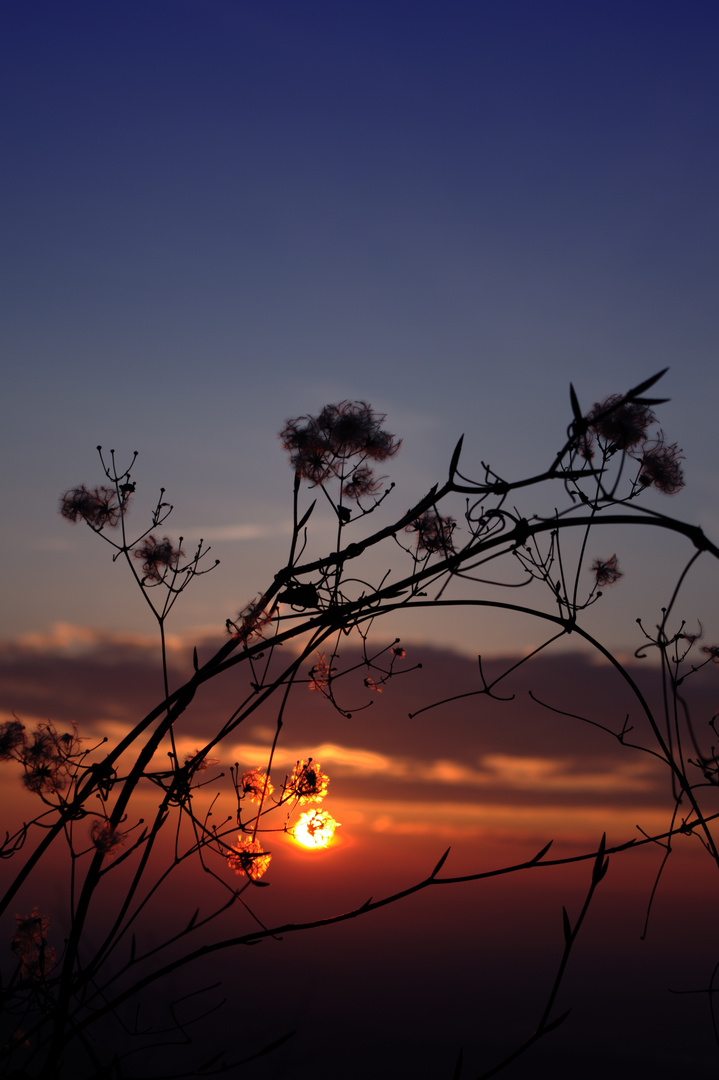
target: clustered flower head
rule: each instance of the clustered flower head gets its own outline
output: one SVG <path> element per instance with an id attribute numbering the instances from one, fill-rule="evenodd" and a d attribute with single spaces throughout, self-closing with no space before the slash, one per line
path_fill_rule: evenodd
<path id="1" fill-rule="evenodd" d="M 662 432 L 653 442 L 645 444 L 640 462 L 639 482 L 645 487 L 654 486 L 663 493 L 671 495 L 677 493 L 684 485 L 683 471 L 680 465 L 681 452 L 676 443 L 667 445 L 664 441 Z"/>
<path id="2" fill-rule="evenodd" d="M 0 724 L 0 760 L 8 760 L 13 757 L 22 763 L 25 769 L 23 781 L 27 789 L 36 794 L 53 795 L 63 790 L 69 782 L 74 758 L 78 755 L 80 741 L 75 730 L 60 735 L 50 721 L 39 724 L 31 736 L 26 734 L 24 726 L 17 719 Z"/>
<path id="3" fill-rule="evenodd" d="M 286 781 L 285 789 L 287 793 L 295 797 L 299 803 L 318 802 L 322 801 L 327 793 L 329 782 L 329 777 L 321 771 L 319 763 L 310 758 L 306 761 L 302 760 L 297 762 L 291 774 Z"/>
<path id="4" fill-rule="evenodd" d="M 111 854 L 124 844 L 125 834 L 118 829 L 113 827 L 109 821 L 96 820 L 91 827 L 91 838 L 93 845 L 97 851 L 103 854 Z"/>
<path id="5" fill-rule="evenodd" d="M 331 667 L 328 663 L 324 653 L 318 653 L 318 660 L 310 670 L 310 677 L 309 690 L 323 692 L 329 685 L 331 678 Z"/>
<path id="6" fill-rule="evenodd" d="M 424 513 L 407 526 L 405 531 L 417 533 L 416 538 L 417 551 L 429 554 L 440 553 L 446 556 L 452 554 L 455 550 L 453 539 L 453 533 L 456 526 L 455 518 L 447 516 L 442 516 L 433 509 Z"/>
<path id="7" fill-rule="evenodd" d="M 11 948 L 21 962 L 22 977 L 40 980 L 49 974 L 55 962 L 55 950 L 47 945 L 47 933 L 50 921 L 47 916 L 42 916 L 36 906 L 28 916 L 16 916 L 16 928 L 11 940 Z"/>
<path id="8" fill-rule="evenodd" d="M 264 875 L 268 868 L 272 857 L 270 853 L 266 853 L 259 842 L 248 837 L 244 838 L 240 834 L 238 846 L 233 847 L 227 859 L 228 865 L 236 874 L 246 876 L 255 882 Z"/>
<path id="9" fill-rule="evenodd" d="M 262 804 L 264 800 L 272 794 L 274 788 L 267 774 L 262 770 L 257 768 L 253 768 L 242 774 L 239 785 L 240 797 L 250 795 L 251 802 L 258 804 Z"/>
<path id="10" fill-rule="evenodd" d="M 18 719 L 0 723 L 0 761 L 9 760 L 15 755 L 20 753 L 20 750 L 25 744 L 24 726 Z"/>
<path id="11" fill-rule="evenodd" d="M 204 772 L 211 766 L 219 764 L 219 758 L 209 757 L 203 754 L 199 749 L 195 749 L 194 753 L 185 755 L 184 765 L 191 768 L 194 772 Z"/>
<path id="12" fill-rule="evenodd" d="M 371 469 L 363 463 L 366 459 L 383 462 L 398 451 L 401 441 L 381 427 L 386 415 L 377 413 L 365 402 L 343 401 L 337 404 L 326 405 L 317 417 L 305 416 L 287 421 L 280 435 L 284 448 L 289 451 L 292 465 L 297 475 L 313 484 L 320 484 L 332 477 L 346 477 L 342 493 L 350 499 L 377 494 L 380 486 Z M 346 461 L 356 456 L 361 460 L 350 475 L 346 476 Z"/>
<path id="13" fill-rule="evenodd" d="M 676 443 L 667 444 L 661 430 L 655 439 L 647 439 L 648 428 L 657 421 L 650 407 L 640 401 L 626 401 L 619 395 L 612 395 L 600 403 L 596 403 L 586 418 L 587 428 L 579 438 L 577 444 L 580 451 L 587 460 L 592 458 L 595 437 L 601 438 L 609 452 L 626 451 L 640 464 L 638 483 L 644 487 L 654 486 L 665 494 L 676 494 L 684 485 L 683 471 L 680 465 L 681 453 Z"/>
<path id="14" fill-rule="evenodd" d="M 27 789 L 35 794 L 55 795 L 62 791 L 67 785 L 67 777 L 52 763 L 41 763 L 26 772 L 24 776 L 23 781 Z"/>
<path id="15" fill-rule="evenodd" d="M 347 498 L 357 500 L 363 497 L 374 497 L 382 490 L 382 479 L 376 477 L 372 469 L 365 465 L 360 465 L 353 471 L 350 479 L 343 484 L 342 493 Z"/>
<path id="16" fill-rule="evenodd" d="M 227 632 L 233 637 L 245 643 L 254 638 L 259 640 L 263 636 L 265 626 L 272 620 L 273 610 L 266 610 L 266 597 L 262 596 L 256 600 L 249 602 L 238 614 L 235 620 L 227 619 L 226 624 Z"/>
<path id="17" fill-rule="evenodd" d="M 152 535 L 144 540 L 141 546 L 134 550 L 134 557 L 143 560 L 143 571 L 145 578 L 155 582 L 161 582 L 169 569 L 176 570 L 180 560 L 184 555 L 184 551 L 180 548 L 174 548 L 172 542 L 168 537 L 163 537 L 161 541 Z"/>
<path id="18" fill-rule="evenodd" d="M 377 683 L 375 679 L 370 676 L 364 677 L 364 686 L 368 689 L 375 692 L 379 693 L 383 693 L 383 687 Z"/>
<path id="19" fill-rule="evenodd" d="M 655 415 L 648 406 L 639 402 L 623 401 L 622 395 L 612 395 L 600 403 L 595 403 L 587 418 L 591 432 L 603 440 L 612 450 L 627 450 L 637 446 L 645 439 L 647 430 L 656 420 Z"/>
<path id="20" fill-rule="evenodd" d="M 123 492 L 122 501 L 118 500 L 117 492 L 113 488 L 102 486 L 90 490 L 83 484 L 66 492 L 60 501 L 60 515 L 73 524 L 82 519 L 95 529 L 100 530 L 106 525 L 112 527 L 117 526 L 131 491 Z"/>
<path id="21" fill-rule="evenodd" d="M 623 575 L 619 569 L 616 554 L 613 554 L 609 559 L 605 560 L 595 559 L 592 565 L 591 569 L 595 576 L 596 585 L 601 588 L 615 584 Z"/>

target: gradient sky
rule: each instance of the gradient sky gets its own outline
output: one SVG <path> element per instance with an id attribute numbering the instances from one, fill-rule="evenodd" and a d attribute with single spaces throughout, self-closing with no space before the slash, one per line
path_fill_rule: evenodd
<path id="1" fill-rule="evenodd" d="M 175 533 L 209 540 L 223 567 L 189 593 L 172 626 L 178 633 L 219 626 L 264 585 L 284 557 L 291 477 L 275 435 L 285 419 L 343 398 L 370 400 L 405 443 L 391 467 L 398 513 L 444 475 L 456 438 L 466 432 L 466 471 L 477 475 L 482 459 L 511 479 L 552 458 L 569 419 L 568 382 L 573 379 L 584 407 L 669 365 L 661 423 L 686 452 L 687 491 L 653 503 L 719 533 L 715 452 L 718 236 L 717 9 L 708 3 L 453 3 L 308 3 L 177 0 L 107 5 L 29 1 L 6 10 L 2 49 L 4 176 L 2 270 L 5 371 L 2 438 L 7 512 L 3 517 L 5 638 L 66 623 L 139 632 L 150 629 L 143 607 L 95 539 L 70 530 L 56 515 L 58 495 L 73 484 L 100 482 L 95 445 L 139 452 L 137 518 L 163 485 L 176 506 Z M 655 617 L 657 594 L 640 584 L 639 600 L 626 589 L 625 632 L 613 610 L 603 627 L 631 646 L 635 616 Z M 449 619 L 421 631 L 471 652 L 466 624 Z M 652 580 L 662 574 L 653 547 L 620 551 L 628 569 L 647 563 Z M 496 630 L 497 648 L 528 644 L 523 631 Z"/>
<path id="2" fill-rule="evenodd" d="M 706 2 L 510 0 L 487 2 L 160 0 L 99 4 L 90 0 L 26 0 L 5 7 L 0 51 L 4 161 L 1 254 L 4 367 L 0 438 L 4 492 L 1 650 L 7 693 L 0 706 L 34 720 L 126 725 L 159 696 L 147 666 L 155 626 L 103 543 L 57 515 L 58 497 L 74 484 L 102 482 L 95 446 L 139 453 L 134 520 L 143 522 L 162 485 L 177 509 L 164 532 L 208 541 L 222 566 L 188 590 L 168 627 L 186 668 L 188 641 L 204 641 L 269 581 L 286 556 L 292 475 L 276 435 L 286 419 L 343 399 L 370 400 L 405 443 L 387 470 L 398 484 L 387 513 L 400 514 L 445 474 L 455 442 L 465 432 L 465 472 L 478 476 L 483 461 L 515 480 L 550 462 L 570 420 L 569 381 L 585 408 L 667 367 L 659 413 L 667 438 L 684 448 L 687 488 L 671 500 L 648 492 L 648 505 L 701 524 L 715 540 L 719 535 L 716 438 L 719 265 L 719 7 Z M 547 725 L 538 733 L 524 713 L 516 735 L 487 733 L 468 761 L 463 715 L 422 723 L 418 740 L 389 690 L 356 729 L 317 717 L 283 746 L 282 768 L 312 745 L 322 747 L 345 836 L 321 864 L 277 860 L 274 896 L 296 895 L 299 902 L 361 903 L 366 883 L 399 888 L 424 874 L 452 838 L 460 869 L 492 865 L 508 842 L 531 854 L 559 828 L 564 842 L 588 843 L 604 821 L 623 839 L 638 819 L 659 827 L 662 787 L 650 769 Z M 587 883 L 580 873 L 564 892 L 522 894 L 469 892 L 461 906 L 421 904 L 368 936 L 332 938 L 321 963 L 329 1004 L 316 986 L 284 1003 L 288 1025 L 299 1024 L 308 1062 L 268 1063 L 266 1076 L 316 1076 L 312 1036 L 326 1008 L 325 1049 L 343 1058 L 341 1023 L 356 1023 L 357 1069 L 370 1068 L 360 1017 L 385 1017 L 376 1038 L 385 1053 L 429 1055 L 416 1041 L 444 1000 L 443 1077 L 476 1018 L 476 971 L 487 972 L 480 1068 L 532 1028 L 542 979 L 557 961 L 562 902 L 576 912 Z M 636 943 L 656 863 L 648 859 L 639 885 L 618 873 L 576 982 L 578 1019 L 560 1075 L 619 1073 L 622 1027 L 639 1014 L 632 1051 L 657 1079 L 714 1051 L 693 997 L 669 1003 L 666 1022 L 650 991 L 672 971 L 684 988 L 703 984 L 716 957 L 711 919 L 673 919 L 682 878 L 678 868 L 657 914 L 658 946 L 631 984 L 622 965 Z M 626 577 L 590 614 L 592 625 L 621 651 L 639 645 L 635 617 L 656 620 L 686 546 L 614 535 L 590 555 L 618 553 Z M 421 640 L 469 655 L 520 652 L 538 641 L 533 630 L 501 620 L 432 616 L 425 624 L 387 623 L 387 638 L 401 632 L 413 663 Z M 703 621 L 709 641 L 719 641 L 718 569 L 701 565 L 689 581 L 680 616 Z M 313 963 L 320 947 L 309 941 L 255 976 L 257 989 L 274 1002 L 283 965 Z M 539 667 L 534 684 L 569 691 L 601 686 L 578 664 L 566 670 Z M 585 1061 L 599 1007 L 615 1043 Z M 444 653 L 443 679 L 469 680 L 469 661 Z M 256 730 L 234 749 L 248 756 L 267 734 Z M 541 1057 L 518 1067 L 516 1077 L 535 1076 Z M 406 1001 L 406 1026 L 391 1012 L 397 996 Z M 117 673 L 123 664 L 127 698 L 117 700 Z M 479 923 L 498 934 L 495 947 L 475 931 Z M 277 1013 L 268 1010 L 267 1038 L 277 1037 Z M 637 908 L 615 928 L 631 892 Z M 318 508 L 320 544 L 329 521 Z M 500 935 L 491 912 L 507 913 Z"/>

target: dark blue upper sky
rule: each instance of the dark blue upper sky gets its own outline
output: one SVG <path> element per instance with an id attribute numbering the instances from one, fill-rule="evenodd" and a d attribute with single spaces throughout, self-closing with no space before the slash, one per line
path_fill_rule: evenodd
<path id="1" fill-rule="evenodd" d="M 141 478 L 153 491 L 163 483 L 185 515 L 177 528 L 219 537 L 221 529 L 274 531 L 285 516 L 290 477 L 274 435 L 285 419 L 342 398 L 366 398 L 384 411 L 406 445 L 393 467 L 403 508 L 443 474 L 457 435 L 467 432 L 467 470 L 477 474 L 481 458 L 511 477 L 553 455 L 568 419 L 567 384 L 572 378 L 585 406 L 668 365 L 662 422 L 686 452 L 687 492 L 661 508 L 695 518 L 719 533 L 713 445 L 717 388 L 718 83 L 719 10 L 709 3 L 399 3 L 251 3 L 210 0 L 59 4 L 29 1 L 6 10 L 2 43 L 4 182 L 2 281 L 9 409 L 2 424 L 9 489 L 22 512 L 10 520 L 5 546 L 13 562 L 9 633 L 58 620 L 102 622 L 87 598 L 57 589 L 87 573 L 87 537 L 71 536 L 55 516 L 57 493 L 82 480 L 97 482 L 93 448 L 98 442 L 141 453 Z M 245 539 L 218 545 L 227 574 L 186 609 L 186 622 L 213 623 L 226 595 L 234 608 L 259 589 L 284 543 Z M 136 623 L 109 586 L 105 599 L 127 627 Z"/>

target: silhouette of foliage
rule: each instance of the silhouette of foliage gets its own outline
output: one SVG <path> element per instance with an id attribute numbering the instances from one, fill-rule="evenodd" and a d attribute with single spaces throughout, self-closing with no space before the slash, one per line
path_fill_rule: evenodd
<path id="1" fill-rule="evenodd" d="M 698 735 L 679 690 L 703 665 L 719 663 L 719 648 L 672 622 L 675 603 L 688 569 L 701 557 L 719 559 L 719 549 L 698 527 L 650 509 L 642 512 L 639 501 L 649 487 L 670 496 L 684 486 L 680 449 L 655 428 L 657 399 L 646 396 L 662 372 L 624 394 L 613 394 L 583 413 L 571 388 L 571 417 L 562 446 L 543 471 L 509 482 L 483 462 L 478 480 L 465 475 L 460 439 L 444 484 L 434 486 L 405 511 L 392 513 L 370 463 L 387 462 L 401 445 L 368 403 L 342 401 L 285 423 L 280 436 L 294 475 L 293 526 L 286 562 L 226 626 L 229 638 L 202 664 L 196 654 L 183 684 L 170 688 L 165 633 L 173 605 L 194 579 L 214 568 L 203 541 L 188 559 L 179 542 L 159 532 L 172 510 L 161 492 L 148 524 L 131 533 L 128 515 L 136 454 L 125 470 L 99 448 L 104 484 L 70 488 L 61 499 L 60 514 L 73 525 L 84 521 L 125 562 L 159 629 L 164 697 L 114 744 L 90 745 L 78 731 L 59 732 L 49 719 L 29 731 L 19 718 L 0 724 L 0 759 L 37 800 L 38 814 L 7 835 L 0 853 L 10 870 L 0 908 L 11 915 L 20 889 L 37 894 L 37 905 L 16 920 L 5 959 L 13 962 L 0 987 L 3 1050 L 0 1077 L 123 1077 L 126 1041 L 166 1047 L 161 1033 L 141 1017 L 156 989 L 200 960 L 258 942 L 352 920 L 423 890 L 586 860 L 592 868 L 585 901 L 575 921 L 563 910 L 564 943 L 558 969 L 535 1030 L 498 1062 L 486 1062 L 481 1077 L 494 1075 L 568 1020 L 555 1004 L 574 945 L 613 855 L 655 842 L 669 847 L 676 833 L 695 834 L 717 869 L 719 856 L 712 826 L 717 818 L 705 796 L 719 783 L 719 760 L 711 743 L 716 718 Z M 301 759 L 284 778 L 272 771 L 291 693 L 312 692 L 346 717 L 350 712 L 342 690 L 359 667 L 365 692 L 358 713 L 400 673 L 406 674 L 405 651 L 397 638 L 372 645 L 378 619 L 391 624 L 394 613 L 435 611 L 459 604 L 532 616 L 549 631 L 539 650 L 575 634 L 620 673 L 652 735 L 649 744 L 630 744 L 629 729 L 603 729 L 622 744 L 661 762 L 671 782 L 668 831 L 610 847 L 603 836 L 594 849 L 563 858 L 548 858 L 551 842 L 514 864 L 457 877 L 444 872 L 448 850 L 425 879 L 341 913 L 277 927 L 263 924 L 261 897 L 273 861 L 272 833 L 301 834 L 311 843 L 324 842 L 338 823 L 319 801 L 331 802 L 328 777 L 314 758 Z M 591 558 L 590 545 L 607 525 L 670 531 L 692 548 L 654 632 L 641 627 L 643 650 L 658 656 L 664 714 L 654 713 L 621 661 L 582 625 L 582 613 L 622 579 L 617 555 Z M 175 738 L 179 719 L 209 682 L 231 677 L 240 664 L 250 672 L 249 691 L 240 691 L 232 714 L 218 717 L 204 744 L 182 757 Z M 188 895 L 189 922 L 157 944 L 137 946 L 136 931 L 146 911 L 161 903 L 160 889 L 193 860 L 202 868 L 204 912 Z M 230 770 L 234 802 L 228 812 L 215 753 L 268 702 L 275 702 L 277 721 L 264 761 L 239 762 Z M 211 1057 L 177 1017 L 171 1001 L 168 1031 L 180 1033 L 178 1075 L 210 1075 L 237 1070 L 245 1059 L 229 1044 Z M 336 542 L 326 555 L 303 562 L 314 504 L 302 508 L 303 482 L 326 498 L 336 514 Z M 70 929 L 65 942 L 54 936 L 44 869 L 51 856 L 68 864 Z M 518 510 L 509 499 L 549 489 L 559 509 L 550 514 Z M 542 584 L 545 600 L 522 605 L 507 597 L 501 568 L 512 568 L 512 589 Z M 364 555 L 385 549 L 389 570 L 377 580 L 362 568 Z M 476 695 L 494 697 L 497 683 L 529 659 L 524 656 L 492 683 L 485 681 L 480 660 Z M 339 644 L 350 635 L 360 644 L 361 662 L 342 665 Z M 252 921 L 227 937 L 221 917 L 234 908 Z M 386 517 L 373 531 L 354 529 L 382 507 Z M 155 798 L 146 820 L 135 809 L 148 789 Z M 173 837 L 169 863 L 159 842 L 161 834 Z M 488 600 L 488 581 L 500 590 Z M 201 796 L 213 791 L 210 811 Z M 465 1067 L 461 1053 L 453 1075 Z"/>

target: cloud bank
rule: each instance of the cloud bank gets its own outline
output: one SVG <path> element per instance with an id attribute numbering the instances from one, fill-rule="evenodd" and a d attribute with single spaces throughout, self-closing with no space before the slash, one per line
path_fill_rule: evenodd
<path id="1" fill-rule="evenodd" d="M 365 669 L 361 666 L 335 685 L 338 701 L 352 716 L 341 715 L 322 694 L 308 692 L 311 660 L 288 699 L 271 769 L 277 785 L 299 759 L 313 757 L 332 778 L 331 794 L 346 804 L 373 806 L 373 828 L 409 827 L 395 807 L 412 804 L 414 827 L 421 830 L 440 804 L 453 807 L 456 822 L 476 820 L 471 807 L 484 806 L 483 817 L 506 819 L 510 812 L 526 823 L 532 813 L 567 815 L 655 813 L 668 804 L 669 778 L 659 762 L 642 748 L 652 746 L 648 724 L 622 679 L 608 666 L 599 666 L 580 655 L 538 655 L 495 685 L 492 697 L 484 693 L 477 663 L 452 652 L 414 646 L 396 670 L 422 663 L 422 668 L 388 681 L 381 695 L 364 686 Z M 5 719 L 14 713 L 28 725 L 50 719 L 59 727 L 77 722 L 81 735 L 119 739 L 163 698 L 158 652 L 152 639 L 59 624 L 47 635 L 28 635 L 0 647 L 0 708 Z M 206 744 L 251 690 L 238 668 L 204 686 L 175 727 L 179 753 L 190 754 Z M 265 767 L 276 726 L 276 703 L 269 702 L 211 751 L 221 770 L 237 762 L 242 768 Z M 715 668 L 697 674 L 687 692 L 693 719 L 701 738 L 714 710 Z M 170 642 L 170 685 L 176 688 L 191 675 L 191 647 L 179 637 Z M 657 674 L 647 662 L 634 661 L 628 669 L 649 700 L 659 705 Z M 491 682 L 516 663 L 516 657 L 487 662 L 483 675 Z M 338 672 L 353 668 L 362 658 L 349 648 L 335 662 Z M 219 644 L 220 639 L 200 641 L 201 659 Z M 630 746 L 621 745 L 617 736 L 626 725 Z"/>

